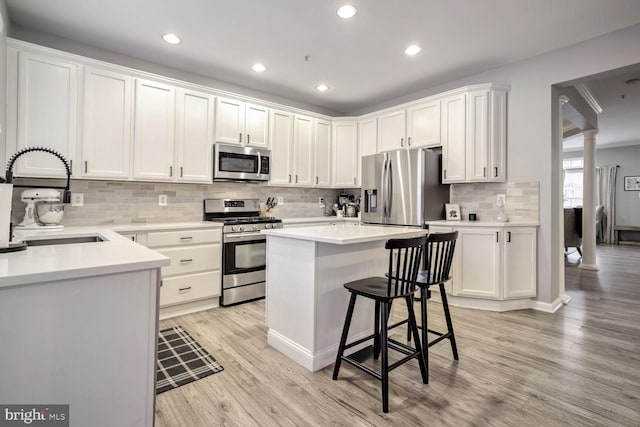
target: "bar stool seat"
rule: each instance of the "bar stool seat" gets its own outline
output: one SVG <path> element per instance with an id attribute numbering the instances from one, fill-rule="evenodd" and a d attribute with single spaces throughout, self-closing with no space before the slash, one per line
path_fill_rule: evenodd
<path id="1" fill-rule="evenodd" d="M 333 380 L 337 380 L 342 360 L 382 381 L 382 394 L 383 412 L 388 413 L 388 376 L 390 371 L 417 357 L 423 382 L 427 381 L 425 360 L 419 336 L 415 315 L 412 310 L 414 295 L 417 291 L 416 280 L 422 258 L 423 249 L 427 236 L 408 239 L 391 239 L 386 242 L 385 248 L 389 250 L 389 266 L 387 277 L 371 277 L 346 283 L 344 287 L 349 291 L 351 295 L 333 372 Z M 357 296 L 375 300 L 375 323 L 374 333 L 368 336 L 347 344 L 347 338 Z M 411 347 L 388 337 L 388 322 L 391 309 L 391 303 L 398 298 L 405 299 L 409 315 L 407 321 L 414 339 L 415 347 Z M 344 351 L 372 339 L 374 343 L 374 354 L 381 352 L 380 372 L 376 372 L 349 355 L 344 355 Z M 390 365 L 388 359 L 388 348 L 390 348 L 406 356 Z"/>

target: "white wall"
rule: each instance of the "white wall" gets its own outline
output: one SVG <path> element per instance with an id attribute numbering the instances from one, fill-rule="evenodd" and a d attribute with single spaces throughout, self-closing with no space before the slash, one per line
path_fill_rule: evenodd
<path id="1" fill-rule="evenodd" d="M 507 180 L 517 182 L 540 180 L 540 229 L 538 235 L 538 299 L 543 302 L 553 303 L 559 296 L 559 283 L 563 271 L 559 227 L 559 209 L 556 209 L 560 190 L 560 173 L 557 164 L 560 151 L 558 147 L 561 142 L 559 133 L 552 125 L 552 121 L 558 114 L 558 103 L 552 92 L 552 85 L 633 64 L 640 63 L 640 28 L 639 24 L 565 48 L 429 89 L 406 97 L 398 98 L 356 113 L 364 113 L 470 84 L 477 84 L 490 82 L 510 84 L 511 88 L 508 99 L 508 111 Z"/>

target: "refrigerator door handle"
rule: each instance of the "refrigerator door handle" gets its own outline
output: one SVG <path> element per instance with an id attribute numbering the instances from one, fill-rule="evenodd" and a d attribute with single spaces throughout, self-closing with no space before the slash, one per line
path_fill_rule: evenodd
<path id="1" fill-rule="evenodd" d="M 382 210 L 383 218 L 386 218 L 386 182 L 387 160 L 386 155 L 383 160 L 382 179 L 381 185 L 382 195 L 381 199 L 382 205 Z"/>
<path id="2" fill-rule="evenodd" d="M 392 162 L 390 158 L 387 170 L 387 191 L 386 196 L 387 200 L 386 204 L 387 208 L 387 217 L 391 217 L 392 196 L 393 186 L 392 175 L 393 177 L 392 168 Z"/>

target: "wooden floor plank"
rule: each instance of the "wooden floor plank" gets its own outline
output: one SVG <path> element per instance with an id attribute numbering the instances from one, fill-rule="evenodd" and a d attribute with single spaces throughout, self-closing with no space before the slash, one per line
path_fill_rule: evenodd
<path id="1" fill-rule="evenodd" d="M 430 384 L 422 385 L 417 364 L 412 361 L 390 373 L 390 413 L 382 414 L 379 382 L 344 364 L 337 382 L 331 379 L 333 365 L 312 374 L 266 344 L 263 301 L 216 309 L 163 321 L 160 328 L 181 325 L 224 366 L 224 371 L 157 396 L 156 426 L 384 426 L 388 425 L 419 426 L 635 426 L 640 425 L 640 272 L 640 246 L 598 246 L 599 271 L 579 270 L 577 254 L 569 255 L 566 264 L 566 288 L 573 301 L 554 314 L 527 310 L 499 313 L 452 307 L 452 313 L 460 355 L 459 362 L 453 361 L 449 344 L 445 342 L 430 348 Z M 439 304 L 429 300 L 430 327 L 444 330 L 444 318 Z M 394 307 L 394 316 L 399 319 L 406 315 L 406 308 Z M 396 331 L 400 339 L 405 331 Z"/>

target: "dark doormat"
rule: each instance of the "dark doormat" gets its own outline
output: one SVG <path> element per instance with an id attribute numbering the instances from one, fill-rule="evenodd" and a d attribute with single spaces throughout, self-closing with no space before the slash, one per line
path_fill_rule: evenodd
<path id="1" fill-rule="evenodd" d="M 180 326 L 160 331 L 158 342 L 158 353 L 156 387 L 156 395 L 222 371 L 223 367 Z"/>

